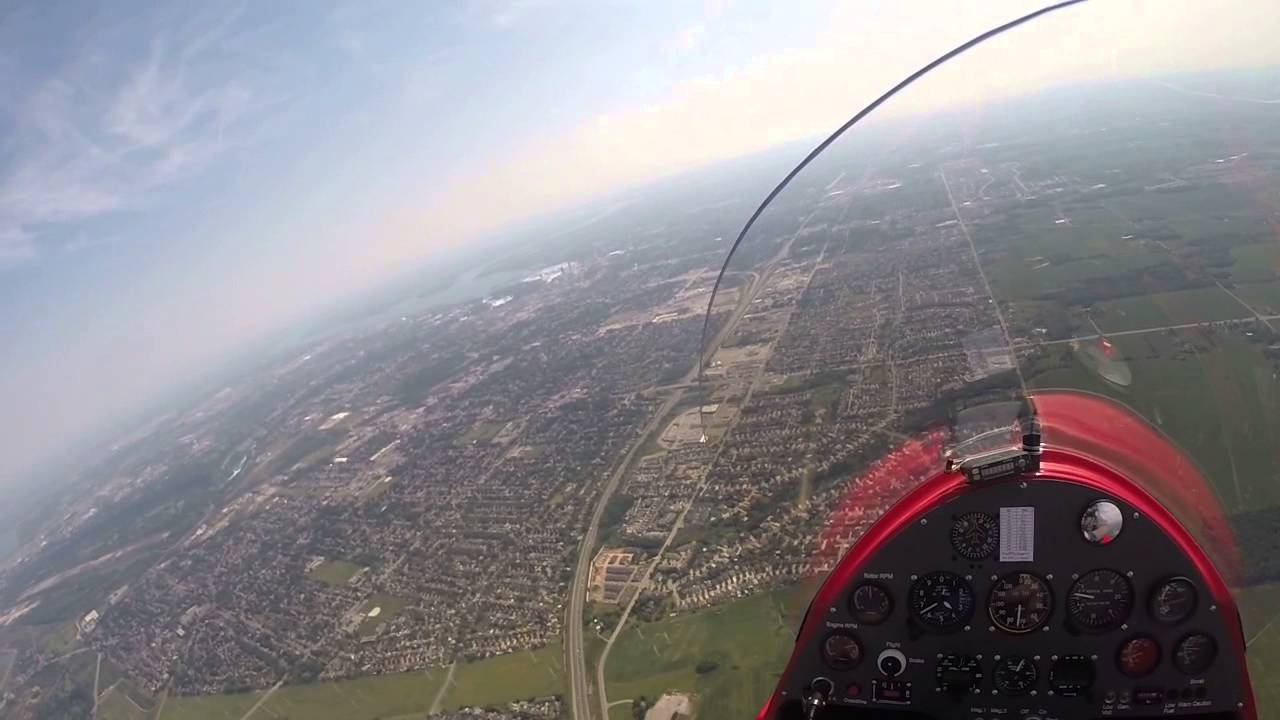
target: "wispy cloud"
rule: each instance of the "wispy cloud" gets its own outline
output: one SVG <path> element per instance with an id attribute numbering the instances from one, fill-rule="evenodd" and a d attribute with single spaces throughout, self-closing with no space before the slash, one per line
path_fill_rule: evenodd
<path id="1" fill-rule="evenodd" d="M 232 35 L 241 10 L 235 10 L 159 28 L 141 43 L 149 51 L 120 63 L 106 60 L 117 56 L 119 28 L 104 28 L 69 50 L 69 61 L 31 83 L 24 96 L 17 97 L 9 116 L 0 118 L 13 126 L 0 167 L 0 263 L 10 264 L 38 257 L 47 237 L 56 234 L 61 226 L 140 206 L 157 191 L 201 172 L 234 147 L 228 132 L 270 101 L 252 83 L 220 70 L 221 47 Z"/>

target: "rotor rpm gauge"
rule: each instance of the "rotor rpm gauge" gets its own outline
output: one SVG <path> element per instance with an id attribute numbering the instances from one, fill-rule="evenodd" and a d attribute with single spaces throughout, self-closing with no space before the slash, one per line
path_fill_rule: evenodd
<path id="1" fill-rule="evenodd" d="M 997 548 L 999 540 L 999 528 L 996 520 L 992 515 L 981 512 L 968 512 L 957 517 L 950 531 L 951 544 L 957 553 L 966 559 L 973 561 L 982 560 L 991 556 Z"/>
<path id="2" fill-rule="evenodd" d="M 1011 573 L 999 579 L 992 588 L 988 600 L 988 611 L 992 623 L 1002 631 L 1013 634 L 1020 634 L 1037 630 L 1048 618 L 1052 609 L 1052 593 L 1047 583 L 1041 578 L 1031 573 Z"/>
<path id="3" fill-rule="evenodd" d="M 1031 658 L 1016 655 L 1002 658 L 996 665 L 993 672 L 993 681 L 997 690 L 1005 695 L 1012 696 L 1022 696 L 1034 688 L 1039 678 L 1039 669 Z"/>
<path id="4" fill-rule="evenodd" d="M 975 605 L 973 589 L 965 579 L 953 573 L 938 571 L 923 576 L 914 581 L 909 592 L 909 602 L 912 615 L 927 628 L 939 631 L 953 630 L 971 619 Z"/>
<path id="5" fill-rule="evenodd" d="M 872 582 L 863 582 L 856 587 L 850 598 L 850 609 L 855 619 L 861 624 L 874 625 L 883 622 L 892 612 L 893 602 L 888 590 L 880 584 Z"/>
<path id="6" fill-rule="evenodd" d="M 1197 594 L 1195 584 L 1187 577 L 1174 577 L 1163 582 L 1157 586 L 1150 598 L 1150 611 L 1154 619 L 1162 624 L 1175 625 L 1185 621 L 1195 611 L 1197 604 Z"/>
<path id="7" fill-rule="evenodd" d="M 1120 572 L 1110 569 L 1097 569 L 1082 575 L 1070 588 L 1067 599 L 1067 608 L 1070 619 L 1079 629 L 1092 633 L 1107 632 L 1120 626 L 1128 619 L 1133 603 L 1133 591 L 1128 578 Z"/>

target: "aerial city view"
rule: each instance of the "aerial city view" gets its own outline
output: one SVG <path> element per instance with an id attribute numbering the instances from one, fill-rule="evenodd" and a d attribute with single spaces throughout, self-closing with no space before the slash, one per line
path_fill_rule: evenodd
<path id="1" fill-rule="evenodd" d="M 949 446 L 1008 427 L 1019 401 L 1039 388 L 1082 390 L 1124 402 L 1184 450 L 1211 481 L 1244 559 L 1225 573 L 1241 605 L 1259 707 L 1280 708 L 1280 677 L 1260 671 L 1280 659 L 1280 629 L 1272 625 L 1280 592 L 1280 327 L 1280 105 L 1239 100 L 1276 91 L 1275 73 L 1224 73 L 1056 86 L 967 109 L 894 115 L 857 127 L 797 177 L 762 215 L 717 280 L 736 234 L 767 192 L 813 144 L 801 141 L 618 191 L 512 233 L 505 246 L 451 257 L 445 270 L 408 275 L 390 290 L 270 344 L 51 462 L 0 508 L 0 719 L 202 720 L 475 718 L 529 720 L 754 716 L 775 686 L 815 587 L 886 509 L 939 467 Z"/>

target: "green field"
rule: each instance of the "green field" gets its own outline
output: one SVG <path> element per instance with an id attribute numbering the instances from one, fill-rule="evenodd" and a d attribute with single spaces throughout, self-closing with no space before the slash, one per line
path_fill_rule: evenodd
<path id="1" fill-rule="evenodd" d="M 1249 311 L 1222 289 L 1215 287 L 1193 289 L 1129 297 L 1098 303 L 1094 306 L 1093 318 L 1104 332 L 1113 332 L 1199 322 L 1251 317 Z"/>
<path id="2" fill-rule="evenodd" d="M 113 690 L 104 695 L 99 701 L 97 713 L 97 720 L 148 720 L 149 712 L 132 703 L 124 693 Z"/>
<path id="3" fill-rule="evenodd" d="M 1225 331 L 1206 332 L 1198 329 L 1173 333 L 1149 333 L 1114 338 L 1115 347 L 1132 369 L 1132 386 L 1120 387 L 1107 383 L 1077 360 L 1064 367 L 1028 378 L 1034 387 L 1079 389 L 1103 394 L 1119 400 L 1160 428 L 1187 452 L 1206 473 L 1228 513 L 1280 504 L 1280 467 L 1273 449 L 1280 444 L 1280 384 L 1271 361 L 1262 354 L 1260 347 Z"/>
<path id="4" fill-rule="evenodd" d="M 1241 299 L 1250 304 L 1255 310 L 1264 315 L 1271 315 L 1280 314 L 1280 280 L 1270 282 L 1248 283 L 1237 285 L 1234 291 Z"/>
<path id="5" fill-rule="evenodd" d="M 257 702 L 263 693 L 257 693 L 185 697 L 170 697 L 164 705 L 157 720 L 240 720 Z"/>
<path id="6" fill-rule="evenodd" d="M 610 651 L 606 676 L 609 701 L 645 697 L 652 701 L 666 692 L 680 691 L 696 693 L 695 716 L 700 719 L 753 717 L 774 686 L 791 651 L 799 618 L 813 589 L 806 587 L 764 593 L 706 610 L 647 623 L 629 624 Z M 715 663 L 714 670 L 697 673 L 699 662 Z"/>
<path id="7" fill-rule="evenodd" d="M 351 578 L 362 569 L 360 565 L 343 560 L 330 560 L 322 563 L 306 574 L 310 578 L 330 585 L 339 586 L 346 585 Z"/>
<path id="8" fill-rule="evenodd" d="M 460 665 L 456 669 L 451 688 L 444 697 L 444 706 L 448 708 L 497 705 L 515 700 L 559 694 L 567 696 L 567 685 L 564 665 L 565 655 L 562 643 L 556 642 L 536 650 L 498 656 Z"/>
<path id="9" fill-rule="evenodd" d="M 405 717 L 419 718 L 429 711 L 448 675 L 447 668 L 435 668 L 425 672 L 411 672 L 370 676 L 351 680 L 282 687 L 274 693 L 253 716 L 254 720 L 388 720 Z M 441 709 L 446 710 L 467 706 L 501 706 L 512 701 L 566 693 L 563 644 L 557 642 L 537 650 L 500 656 L 458 665 L 448 689 L 441 698 Z M 161 720 L 238 720 L 261 698 L 261 692 L 253 694 L 171 698 L 165 705 Z"/>

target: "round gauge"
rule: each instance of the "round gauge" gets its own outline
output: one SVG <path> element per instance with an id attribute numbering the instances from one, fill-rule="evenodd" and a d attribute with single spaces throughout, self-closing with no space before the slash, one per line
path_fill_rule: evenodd
<path id="1" fill-rule="evenodd" d="M 1084 574 L 1070 588 L 1067 600 L 1068 615 L 1080 630 L 1098 633 L 1115 629 L 1126 621 L 1132 609 L 1133 595 L 1129 579 L 1119 572 L 1109 569 L 1097 569 Z"/>
<path id="2" fill-rule="evenodd" d="M 822 656 L 825 663 L 835 670 L 846 670 L 855 667 L 862 658 L 862 648 L 857 639 L 851 635 L 844 633 L 834 633 L 826 638 L 822 646 Z"/>
<path id="3" fill-rule="evenodd" d="M 998 580 L 991 589 L 988 600 L 988 610 L 992 623 L 1004 632 L 1018 634 L 1030 632 L 1040 627 L 1048 618 L 1052 609 L 1052 593 L 1047 583 L 1037 575 L 1019 572 L 1006 575 Z"/>
<path id="4" fill-rule="evenodd" d="M 957 517 L 950 531 L 951 544 L 957 553 L 966 559 L 976 561 L 988 558 L 995 552 L 999 539 L 998 523 L 992 515 L 981 512 L 968 512 Z"/>
<path id="5" fill-rule="evenodd" d="M 1131 639 L 1122 644 L 1117 655 L 1117 664 L 1122 673 L 1131 678 L 1140 678 L 1148 675 L 1155 670 L 1161 660 L 1161 648 L 1153 638 L 1140 636 Z"/>
<path id="6" fill-rule="evenodd" d="M 1217 648 L 1216 641 L 1209 635 L 1202 633 L 1191 633 L 1180 640 L 1173 653 L 1173 661 L 1178 670 L 1189 675 L 1195 675 L 1203 673 L 1216 660 Z"/>
<path id="7" fill-rule="evenodd" d="M 974 593 L 968 582 L 960 576 L 950 572 L 938 571 L 918 578 L 912 585 L 909 592 L 910 608 L 916 619 L 929 628 L 943 631 L 953 629 L 969 621 L 974 609 Z"/>
<path id="8" fill-rule="evenodd" d="M 1034 688 L 1039 678 L 1039 671 L 1034 661 L 1028 657 L 1015 655 L 1002 658 L 995 666 L 993 673 L 993 681 L 997 690 L 1006 695 L 1013 696 L 1021 696 Z"/>
<path id="9" fill-rule="evenodd" d="M 940 657 L 936 669 L 935 676 L 938 689 L 945 690 L 955 693 L 965 693 L 971 691 L 978 686 L 983 676 L 980 663 L 976 658 L 970 655 L 959 655 L 951 654 Z"/>
<path id="10" fill-rule="evenodd" d="M 852 593 L 850 601 L 850 609 L 854 617 L 859 623 L 871 625 L 878 624 L 886 620 L 892 611 L 893 605 L 892 599 L 887 589 L 878 583 L 865 582 L 858 585 Z"/>
<path id="11" fill-rule="evenodd" d="M 1153 592 L 1150 599 L 1150 611 L 1155 621 L 1168 625 L 1175 625 L 1188 619 L 1197 607 L 1197 592 L 1194 583 L 1186 577 L 1174 577 L 1159 584 Z"/>
<path id="12" fill-rule="evenodd" d="M 1078 695 L 1091 687 L 1095 681 L 1096 673 L 1095 666 L 1089 657 L 1082 655 L 1069 655 L 1061 657 L 1051 666 L 1048 677 L 1049 684 L 1054 691 L 1063 696 L 1073 696 Z"/>

